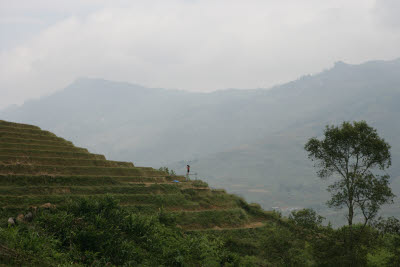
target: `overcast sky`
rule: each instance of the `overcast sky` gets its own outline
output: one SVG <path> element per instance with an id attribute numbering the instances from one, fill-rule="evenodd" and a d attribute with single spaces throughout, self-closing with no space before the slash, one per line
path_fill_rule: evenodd
<path id="1" fill-rule="evenodd" d="M 172 88 L 195 91 L 210 91 L 227 88 L 265 88 L 295 79 L 305 74 L 312 74 L 331 67 L 336 60 L 354 64 L 377 59 L 389 60 L 400 57 L 400 0 L 264 0 L 141 0 L 112 0 L 0 0 L 0 108 L 52 93 L 65 87 L 79 77 L 94 77 L 135 83 L 151 87 Z"/>

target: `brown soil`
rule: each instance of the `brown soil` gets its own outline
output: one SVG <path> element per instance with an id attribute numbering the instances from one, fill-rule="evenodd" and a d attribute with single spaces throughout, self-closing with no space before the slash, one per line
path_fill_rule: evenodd
<path id="1" fill-rule="evenodd" d="M 220 231 L 223 230 L 230 230 L 247 229 L 252 229 L 262 227 L 264 226 L 264 223 L 262 222 L 253 222 L 246 224 L 239 227 L 222 227 L 214 226 L 213 228 L 199 229 L 191 229 L 188 231 L 197 231 L 214 230 Z"/>

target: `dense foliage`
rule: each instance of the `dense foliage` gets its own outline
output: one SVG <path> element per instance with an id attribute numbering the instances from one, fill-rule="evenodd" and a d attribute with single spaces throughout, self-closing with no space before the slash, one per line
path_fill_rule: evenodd
<path id="1" fill-rule="evenodd" d="M 308 153 L 308 157 L 315 162 L 315 165 L 318 169 L 317 173 L 320 178 L 325 179 L 331 177 L 335 178 L 334 182 L 328 186 L 328 190 L 331 194 L 331 198 L 327 203 L 329 207 L 340 208 L 347 207 L 346 216 L 348 223 L 348 229 L 344 229 L 344 245 L 346 248 L 347 260 L 350 265 L 355 265 L 354 261 L 359 252 L 355 250 L 355 242 L 358 242 L 356 233 L 362 236 L 366 225 L 375 218 L 382 205 L 393 202 L 394 195 L 389 185 L 389 176 L 385 171 L 391 164 L 390 145 L 382 138 L 378 135 L 376 130 L 368 125 L 364 120 L 360 122 L 344 122 L 339 126 L 326 126 L 322 140 L 313 137 L 306 143 L 305 148 Z M 361 228 L 353 232 L 353 220 L 358 209 L 363 217 L 363 224 Z"/>
<path id="2" fill-rule="evenodd" d="M 377 135 L 375 130 L 363 122 L 350 124 L 345 122 L 339 127 L 327 127 L 323 141 L 313 138 L 306 145 L 310 158 L 316 160 L 322 179 L 337 171 L 337 181 L 329 188 L 332 193 L 332 199 L 328 204 L 333 207 L 347 206 L 349 224 L 337 229 L 324 225 L 324 218 L 311 209 L 293 211 L 287 219 L 275 211 L 263 211 L 258 204 L 249 204 L 240 197 L 228 194 L 223 190 L 210 190 L 203 181 L 169 183 L 173 179 L 180 179 L 167 168 L 161 169 L 167 177 L 152 177 L 153 171 L 148 168 L 122 167 L 111 167 L 119 162 L 96 162 L 108 170 L 128 174 L 127 169 L 147 174 L 147 184 L 130 184 L 124 187 L 122 182 L 130 176 L 105 179 L 101 176 L 79 176 L 27 175 L 20 174 L 21 165 L 3 164 L 2 171 L 14 170 L 17 174 L 3 174 L 1 178 L 0 199 L 3 204 L 0 210 L 0 266 L 204 266 L 400 266 L 400 221 L 393 217 L 376 219 L 377 212 L 382 204 L 389 202 L 394 197 L 389 186 L 387 175 L 379 175 L 376 169 L 382 171 L 390 165 L 389 145 Z M 358 209 L 364 218 L 363 223 L 353 223 L 354 212 Z M 76 166 L 65 166 L 71 175 L 76 172 Z M 85 165 L 80 171 L 99 171 Z M 24 169 L 31 169 L 36 166 L 22 163 Z M 46 201 L 51 203 L 24 208 Z M 39 163 L 49 159 L 36 157 Z M 66 189 L 59 185 L 70 185 Z M 154 183 L 160 180 L 165 183 Z"/>
<path id="3" fill-rule="evenodd" d="M 197 265 L 216 266 L 240 259 L 224 249 L 222 241 L 216 237 L 211 239 L 206 236 L 191 236 L 172 226 L 174 220 L 162 211 L 153 216 L 129 213 L 118 205 L 116 201 L 109 196 L 102 199 L 93 200 L 84 198 L 71 203 L 64 208 L 58 209 L 43 209 L 37 212 L 33 223 L 21 223 L 16 226 L 4 227 L 0 229 L 0 238 L 2 245 L 13 251 L 16 256 L 14 264 L 28 262 L 44 265 L 65 264 L 78 264 L 100 266 L 109 265 L 144 266 L 180 266 L 184 265 L 193 266 Z"/>
<path id="4" fill-rule="evenodd" d="M 364 224 L 373 219 L 383 204 L 391 202 L 394 196 L 389 185 L 389 175 L 384 172 L 380 174 L 376 170 L 385 171 L 391 164 L 390 145 L 383 139 L 379 137 L 376 130 L 368 125 L 365 121 L 350 123 L 345 121 L 339 126 L 327 126 L 325 130 L 323 139 L 311 138 L 304 147 L 308 153 L 309 158 L 314 161 L 318 171 L 318 176 L 324 179 L 335 175 L 339 177 L 334 183 L 329 186 L 328 191 L 331 192 L 332 198 L 328 203 L 329 207 L 340 208 L 347 205 L 348 211 L 347 216 L 348 224 L 352 226 L 355 210 L 359 209 L 364 218 Z"/>
<path id="5" fill-rule="evenodd" d="M 294 211 L 289 218 L 282 218 L 278 215 L 263 227 L 255 229 L 246 229 L 223 231 L 184 232 L 175 226 L 174 218 L 161 210 L 156 215 L 146 215 L 128 212 L 111 197 L 99 199 L 82 198 L 71 202 L 64 208 L 38 209 L 32 222 L 21 222 L 13 226 L 4 226 L 0 228 L 0 262 L 10 265 L 73 266 L 215 266 L 321 266 L 348 265 L 344 244 L 348 230 L 348 225 L 338 229 L 322 225 L 323 218 L 310 209 Z M 379 218 L 372 226 L 353 225 L 353 234 L 355 238 L 355 257 L 352 262 L 357 266 L 398 266 L 400 262 L 400 221 L 394 218 L 383 219 Z"/>

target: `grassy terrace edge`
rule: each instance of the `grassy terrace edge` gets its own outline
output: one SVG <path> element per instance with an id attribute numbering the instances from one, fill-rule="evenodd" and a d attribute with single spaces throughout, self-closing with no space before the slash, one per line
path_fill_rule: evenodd
<path id="1" fill-rule="evenodd" d="M 227 193 L 223 190 L 214 190 L 209 188 L 206 183 L 199 181 L 186 181 L 185 177 L 175 176 L 170 176 L 166 173 L 149 167 L 135 167 L 132 163 L 106 160 L 104 156 L 90 153 L 87 149 L 75 147 L 72 143 L 47 131 L 43 131 L 38 127 L 30 125 L 22 125 L 0 121 L 0 203 L 5 213 L 40 205 L 49 202 L 57 206 L 85 197 L 98 199 L 106 195 L 115 198 L 123 207 L 148 213 L 155 212 L 162 207 L 175 218 L 179 226 L 189 230 L 204 229 L 218 227 L 234 228 L 255 221 L 267 220 L 265 216 L 257 216 L 264 213 L 259 206 L 248 205 L 242 198 Z"/>

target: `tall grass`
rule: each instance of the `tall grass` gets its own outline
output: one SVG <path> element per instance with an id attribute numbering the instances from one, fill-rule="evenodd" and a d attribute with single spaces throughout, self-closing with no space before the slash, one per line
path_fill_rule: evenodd
<path id="1" fill-rule="evenodd" d="M 76 147 L 68 145 L 69 146 L 57 145 L 40 145 L 16 143 L 0 143 L 0 149 L 4 149 L 25 150 L 34 150 L 55 151 L 63 151 L 80 152 L 84 152 L 88 153 L 88 150 L 84 148 Z"/>
<path id="2" fill-rule="evenodd" d="M 73 146 L 72 142 L 60 140 L 50 140 L 36 139 L 26 138 L 22 138 L 8 137 L 0 136 L 0 142 L 4 143 L 21 144 L 38 145 L 57 146 Z"/>
<path id="3" fill-rule="evenodd" d="M 104 155 L 88 153 L 88 152 L 61 151 L 38 150 L 36 149 L 22 149 L 4 148 L 0 148 L 0 155 L 8 156 L 12 156 L 35 157 L 51 157 L 64 158 L 87 159 L 92 159 L 105 160 L 105 156 Z"/>
<path id="4" fill-rule="evenodd" d="M 48 134 L 42 134 L 38 133 L 34 134 L 17 132 L 9 131 L 5 130 L 0 127 L 0 137 L 18 138 L 25 139 L 45 140 L 52 141 L 61 141 L 61 142 L 65 141 L 69 142 L 63 138 L 57 136 L 53 134 L 51 135 L 47 133 Z"/>
<path id="5" fill-rule="evenodd" d="M 4 120 L 0 120 L 0 130 L 3 127 L 13 127 L 18 128 L 29 129 L 42 130 L 37 126 L 26 124 L 19 123 L 4 121 Z"/>
<path id="6" fill-rule="evenodd" d="M 134 167 L 133 163 L 129 162 L 111 161 L 107 160 L 85 159 L 64 158 L 52 157 L 20 156 L 16 156 L 2 155 L 0 153 L 0 162 L 11 165 L 20 164 L 46 165 L 57 166 L 89 166 L 112 167 Z"/>
<path id="7" fill-rule="evenodd" d="M 106 176 L 102 175 L 96 176 L 74 175 L 75 176 L 62 175 L 58 176 L 44 175 L 0 175 L 0 186 L 8 186 L 12 187 L 19 186 L 74 186 L 72 185 L 81 186 L 92 186 L 113 185 L 117 185 L 135 183 L 163 183 L 167 181 L 162 177 L 144 177 L 138 176 L 134 177 L 130 176 L 126 177 L 118 176 Z"/>
<path id="8" fill-rule="evenodd" d="M 99 175 L 106 176 L 104 175 L 119 176 L 161 176 L 164 174 L 152 169 L 146 169 L 138 167 L 124 168 L 126 167 L 109 167 L 87 166 L 51 166 L 29 165 L 10 165 L 0 164 L 0 174 L 15 174 L 38 175 L 44 174 L 63 175 Z"/>

